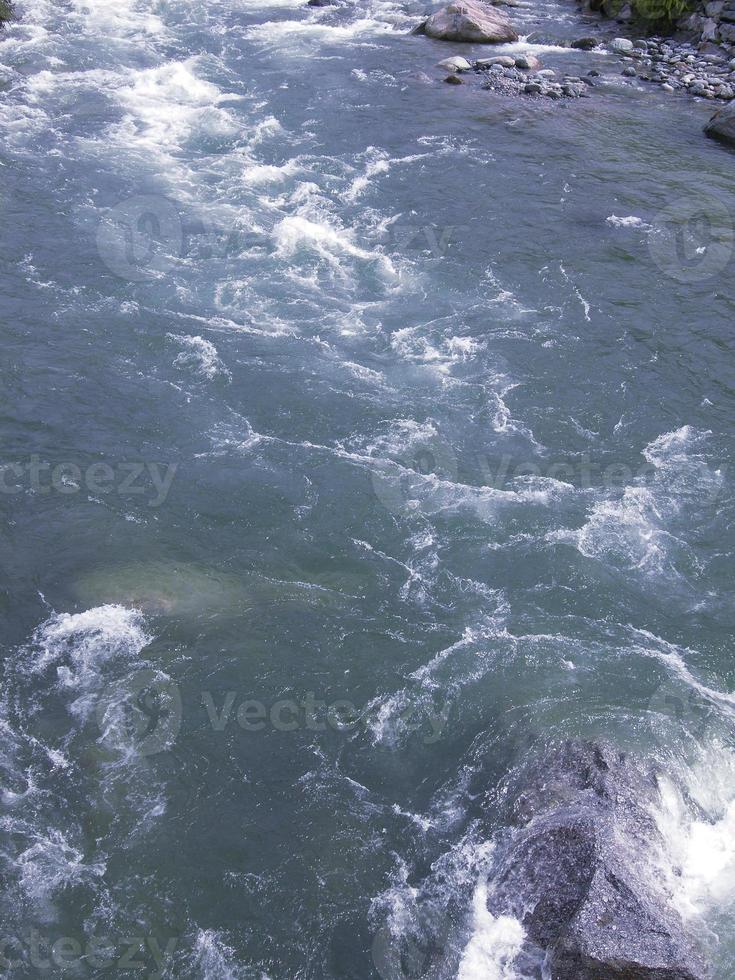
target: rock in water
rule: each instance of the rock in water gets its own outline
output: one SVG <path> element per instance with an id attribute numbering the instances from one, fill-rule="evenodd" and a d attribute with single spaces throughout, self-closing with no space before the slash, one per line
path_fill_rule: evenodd
<path id="1" fill-rule="evenodd" d="M 660 798 L 655 770 L 604 743 L 565 741 L 534 758 L 513 775 L 504 789 L 503 797 L 510 801 L 508 817 L 514 828 L 498 852 L 499 860 L 488 884 L 488 908 L 492 915 L 512 915 L 523 923 L 528 941 L 544 956 L 548 976 L 560 980 L 703 980 L 709 974 L 694 940 L 672 902 L 673 887 L 660 867 L 667 850 L 652 813 Z"/>
<path id="2" fill-rule="evenodd" d="M 520 69 L 525 70 L 537 70 L 541 68 L 541 62 L 535 55 L 528 53 L 530 54 L 521 55 L 515 58 L 515 66 Z"/>
<path id="3" fill-rule="evenodd" d="M 458 78 L 456 74 L 453 74 L 445 77 L 444 82 L 448 84 L 457 85 L 462 84 L 462 80 Z"/>
<path id="4" fill-rule="evenodd" d="M 731 103 L 716 112 L 705 126 L 704 131 L 706 135 L 729 145 L 735 145 L 735 103 Z"/>
<path id="5" fill-rule="evenodd" d="M 494 66 L 513 68 L 516 63 L 514 58 L 509 56 L 496 56 L 491 58 L 479 59 L 476 62 L 477 68 L 484 69 Z"/>
<path id="6" fill-rule="evenodd" d="M 583 37 L 572 41 L 571 46 L 572 48 L 582 50 L 591 50 L 598 46 L 600 40 L 596 37 Z"/>
<path id="7" fill-rule="evenodd" d="M 438 66 L 452 72 L 470 71 L 472 66 L 466 59 L 460 56 L 455 56 L 443 60 L 438 63 Z"/>
<path id="8" fill-rule="evenodd" d="M 495 7 L 480 4 L 474 0 L 462 0 L 450 4 L 430 16 L 421 27 L 426 35 L 438 39 L 473 43 L 499 43 L 519 40 L 518 36 L 509 19 Z"/>
<path id="9" fill-rule="evenodd" d="M 615 38 L 610 43 L 610 49 L 616 53 L 627 54 L 634 50 L 634 46 L 631 40 L 624 38 Z"/>

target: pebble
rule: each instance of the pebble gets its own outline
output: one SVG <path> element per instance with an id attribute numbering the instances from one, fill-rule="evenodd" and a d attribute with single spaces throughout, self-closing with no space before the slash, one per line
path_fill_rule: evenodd
<path id="1" fill-rule="evenodd" d="M 625 38 L 615 38 L 610 43 L 610 49 L 615 52 L 620 53 L 628 53 L 634 50 L 633 42 L 629 39 Z"/>
<path id="2" fill-rule="evenodd" d="M 727 101 L 735 98 L 735 57 L 730 62 L 720 55 L 700 52 L 690 43 L 652 37 L 646 40 L 644 49 L 643 42 L 633 42 L 633 52 L 625 51 L 625 47 L 616 43 L 624 39 L 615 39 L 610 45 L 611 49 L 637 58 L 638 68 L 637 73 L 630 65 L 624 68 L 621 74 L 631 77 L 635 74 L 644 80 L 661 85 L 664 90 L 670 93 L 682 88 L 697 97 Z"/>
<path id="3" fill-rule="evenodd" d="M 728 60 L 720 55 L 701 52 L 688 42 L 653 37 L 646 39 L 615 38 L 608 45 L 609 49 L 629 60 L 621 66 L 622 75 L 661 85 L 665 92 L 686 91 L 696 97 L 726 102 L 735 99 L 735 58 Z M 511 96 L 524 94 L 554 99 L 587 97 L 600 74 L 599 69 L 590 69 L 585 77 L 564 76 L 562 83 L 556 82 L 556 72 L 550 68 L 539 69 L 540 63 L 534 55 L 528 53 L 516 56 L 502 55 L 480 59 L 470 64 L 459 56 L 443 61 L 440 66 L 453 72 L 444 80 L 450 84 L 462 84 L 456 72 L 471 69 L 482 72 L 485 80 L 483 88 Z M 587 37 L 571 41 L 571 47 L 587 51 L 599 43 L 597 38 Z"/>
<path id="4" fill-rule="evenodd" d="M 522 55 L 515 58 L 515 66 L 523 70 L 535 70 L 541 67 L 541 63 L 536 56 L 530 54 L 528 55 Z"/>
<path id="5" fill-rule="evenodd" d="M 588 89 L 578 76 L 565 76 L 562 83 L 556 82 L 556 72 L 551 69 L 542 69 L 529 77 L 528 71 L 518 67 L 503 66 L 496 64 L 487 64 L 488 59 L 480 59 L 473 66 L 485 76 L 484 89 L 511 96 L 528 95 L 547 97 L 552 99 L 588 97 Z"/>
<path id="6" fill-rule="evenodd" d="M 497 56 L 489 58 L 477 60 L 476 64 L 481 67 L 488 67 L 496 65 L 503 67 L 515 67 L 515 58 L 508 56 Z"/>
<path id="7" fill-rule="evenodd" d="M 472 66 L 464 57 L 458 56 L 454 56 L 443 60 L 438 63 L 438 66 L 452 72 L 470 71 Z"/>

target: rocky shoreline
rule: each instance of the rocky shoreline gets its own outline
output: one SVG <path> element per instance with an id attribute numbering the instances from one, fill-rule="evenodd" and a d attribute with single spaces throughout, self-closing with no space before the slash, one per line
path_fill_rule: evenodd
<path id="1" fill-rule="evenodd" d="M 439 61 L 438 66 L 447 70 L 444 81 L 452 85 L 462 84 L 461 74 L 473 72 L 482 76 L 482 87 L 505 96 L 555 99 L 587 97 L 596 86 L 616 75 L 634 84 L 641 82 L 659 85 L 667 94 L 679 93 L 725 105 L 711 119 L 704 129 L 705 134 L 735 146 L 735 58 L 725 48 L 693 40 L 659 36 L 602 38 L 589 35 L 555 42 L 556 46 L 615 56 L 618 61 L 613 71 L 604 74 L 595 67 L 584 73 L 559 74 L 554 68 L 546 67 L 532 54 L 502 54 L 470 61 L 458 55 Z M 464 43 L 500 44 L 520 40 L 519 33 L 506 13 L 497 9 L 500 0 L 458 0 L 436 11 L 414 29 L 412 34 L 422 34 L 434 39 Z M 532 44 L 535 40 L 532 33 L 521 39 Z M 724 7 L 722 0 L 714 0 L 715 4 Z M 515 0 L 509 6 L 518 6 Z"/>
<path id="2" fill-rule="evenodd" d="M 539 60 L 534 55 L 506 56 L 502 55 L 470 62 L 459 56 L 443 60 L 438 65 L 451 73 L 444 78 L 445 82 L 452 84 L 461 84 L 460 73 L 473 71 L 483 77 L 483 88 L 511 96 L 539 96 L 554 99 L 587 97 L 588 89 L 595 84 L 594 78 L 600 74 L 595 70 L 585 77 L 568 74 L 559 77 L 554 69 L 541 67 Z"/>

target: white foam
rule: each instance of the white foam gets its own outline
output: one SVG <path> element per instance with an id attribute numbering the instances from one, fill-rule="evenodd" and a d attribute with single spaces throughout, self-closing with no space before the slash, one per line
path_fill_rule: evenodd
<path id="1" fill-rule="evenodd" d="M 367 190 L 375 177 L 389 172 L 391 168 L 398 165 L 414 163 L 428 156 L 426 153 L 414 154 L 401 157 L 392 157 L 384 150 L 374 147 L 369 147 L 365 152 L 364 156 L 366 161 L 364 173 L 354 178 L 351 184 L 344 193 L 345 200 L 353 202 Z"/>
<path id="2" fill-rule="evenodd" d="M 344 45 L 366 43 L 378 34 L 394 32 L 395 28 L 391 24 L 370 18 L 359 18 L 346 25 L 335 25 L 314 20 L 294 20 L 270 21 L 247 28 L 244 35 L 258 44 L 258 52 L 260 56 L 274 52 L 281 60 L 285 57 L 293 58 L 313 55 L 314 51 L 330 44 Z"/>
<path id="3" fill-rule="evenodd" d="M 671 886 L 674 903 L 685 918 L 698 920 L 706 926 L 713 915 L 730 915 L 735 905 L 735 755 L 723 746 L 712 744 L 699 748 L 699 758 L 691 765 L 682 768 L 681 773 L 687 797 L 672 779 L 660 778 L 661 805 L 654 813 L 659 829 L 666 841 L 674 869 Z"/>
<path id="4" fill-rule="evenodd" d="M 231 374 L 220 359 L 214 344 L 200 336 L 178 335 L 169 333 L 166 337 L 179 343 L 185 349 L 174 360 L 173 364 L 177 367 L 192 368 L 198 373 L 210 380 L 220 375 L 229 378 Z"/>
<path id="5" fill-rule="evenodd" d="M 445 375 L 449 374 L 455 364 L 462 363 L 472 359 L 483 347 L 482 343 L 474 338 L 457 336 L 450 336 L 437 339 L 427 336 L 424 327 L 406 327 L 395 331 L 391 336 L 391 347 L 403 359 L 410 362 L 424 364 Z"/>
<path id="6" fill-rule="evenodd" d="M 472 935 L 464 950 L 461 958 L 457 980 L 515 980 L 517 974 L 513 967 L 514 962 L 521 950 L 525 937 L 523 926 L 516 918 L 509 916 L 494 917 L 487 908 L 487 883 L 483 875 L 477 885 L 473 897 L 473 910 Z"/>
<path id="7" fill-rule="evenodd" d="M 219 104 L 228 98 L 215 84 L 199 77 L 200 59 L 193 57 L 179 62 L 169 62 L 153 68 L 130 70 L 126 83 L 117 89 L 116 96 L 126 113 L 122 121 L 111 126 L 109 137 L 123 150 L 135 147 L 159 154 L 169 154 L 178 151 L 193 134 L 212 136 L 231 137 L 239 134 L 242 128 L 228 110 Z"/>
<path id="8" fill-rule="evenodd" d="M 136 39 L 146 35 L 163 35 L 165 31 L 164 22 L 153 11 L 142 4 L 123 0 L 95 0 L 91 3 L 87 0 L 71 0 L 71 9 L 77 20 L 77 24 L 87 33 L 97 33 L 101 36 Z"/>
<path id="9" fill-rule="evenodd" d="M 684 425 L 679 429 L 660 435 L 643 449 L 643 456 L 652 467 L 650 472 L 633 478 L 617 497 L 610 495 L 595 502 L 584 525 L 575 532 L 554 532 L 551 537 L 573 541 L 581 554 L 645 575 L 679 578 L 682 573 L 677 569 L 683 556 L 691 566 L 697 567 L 697 560 L 685 537 L 687 522 L 682 520 L 688 508 L 699 508 L 714 498 L 722 486 L 723 474 L 709 466 L 703 451 L 709 434 Z"/>
<path id="10" fill-rule="evenodd" d="M 42 906 L 62 889 L 87 882 L 104 875 L 105 863 L 102 859 L 92 863 L 85 862 L 82 852 L 71 845 L 62 830 L 52 829 L 44 833 L 32 833 L 33 843 L 18 855 L 15 863 L 20 886 L 29 897 Z M 21 828 L 16 825 L 13 829 L 17 834 Z"/>
<path id="11" fill-rule="evenodd" d="M 323 220 L 319 220 L 301 215 L 295 215 L 283 219 L 274 228 L 273 234 L 277 256 L 284 258 L 296 258 L 301 251 L 305 250 L 314 254 L 325 261 L 335 270 L 342 272 L 342 261 L 344 257 L 356 259 L 373 264 L 381 274 L 391 281 L 397 279 L 397 273 L 391 261 L 384 255 L 366 250 L 355 244 L 353 231 L 346 229 L 339 229 Z"/>
<path id="12" fill-rule="evenodd" d="M 33 672 L 44 672 L 50 664 L 56 665 L 60 684 L 65 687 L 85 687 L 98 678 L 100 667 L 106 662 L 117 657 L 134 658 L 152 639 L 144 630 L 143 616 L 139 611 L 119 605 L 104 605 L 75 614 L 63 613 L 51 617 L 35 632 L 31 665 Z"/>
<path id="13" fill-rule="evenodd" d="M 212 929 L 198 931 L 194 945 L 194 962 L 201 980 L 242 980 L 243 972 L 236 963 L 234 950 L 225 941 L 222 934 Z"/>
<path id="14" fill-rule="evenodd" d="M 637 228 L 650 230 L 651 226 L 645 222 L 640 217 L 634 216 L 621 216 L 611 215 L 606 218 L 606 223 L 619 228 Z"/>

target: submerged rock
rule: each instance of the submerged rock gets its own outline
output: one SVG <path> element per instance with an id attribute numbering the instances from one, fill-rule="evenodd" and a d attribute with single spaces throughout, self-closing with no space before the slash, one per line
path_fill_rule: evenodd
<path id="1" fill-rule="evenodd" d="M 606 744 L 581 741 L 567 741 L 553 747 L 518 770 L 505 787 L 509 822 L 515 827 L 501 850 L 498 866 L 488 885 L 488 908 L 492 915 L 512 915 L 523 923 L 528 941 L 536 946 L 550 977 L 562 980 L 702 980 L 709 975 L 696 943 L 672 903 L 673 887 L 662 869 L 666 864 L 666 846 L 651 812 L 659 801 L 658 777 L 653 769 Z"/>
<path id="2" fill-rule="evenodd" d="M 599 45 L 599 39 L 596 37 L 583 37 L 572 41 L 571 46 L 572 48 L 582 50 L 591 50 Z"/>
<path id="3" fill-rule="evenodd" d="M 308 576 L 304 570 L 294 569 L 293 581 L 253 575 L 241 576 L 219 569 L 186 562 L 153 561 L 104 568 L 85 574 L 73 583 L 73 594 L 87 608 L 103 605 L 120 605 L 138 609 L 147 614 L 180 617 L 218 616 L 241 615 L 250 610 L 262 612 L 269 607 L 340 608 L 349 595 L 341 590 L 354 586 L 357 591 L 363 591 L 362 583 L 347 573 Z"/>
<path id="4" fill-rule="evenodd" d="M 716 112 L 705 126 L 704 131 L 707 136 L 729 145 L 735 145 L 735 103 L 731 103 Z"/>
<path id="5" fill-rule="evenodd" d="M 429 36 L 438 39 L 471 43 L 498 43 L 518 40 L 518 35 L 507 17 L 494 7 L 478 3 L 474 0 L 463 0 L 450 4 L 436 12 L 414 31 L 424 33 Z"/>

